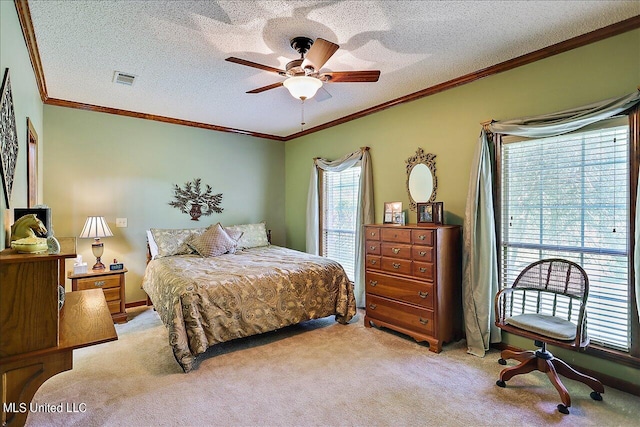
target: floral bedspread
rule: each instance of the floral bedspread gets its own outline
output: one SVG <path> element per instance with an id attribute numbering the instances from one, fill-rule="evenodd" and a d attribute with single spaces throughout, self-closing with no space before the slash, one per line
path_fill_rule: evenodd
<path id="1" fill-rule="evenodd" d="M 353 288 L 341 266 L 332 260 L 273 245 L 244 250 L 211 258 L 204 258 L 194 255 L 182 255 L 157 259 L 148 263 L 142 285 L 169 332 L 169 340 L 176 358 L 186 373 L 192 369 L 196 357 L 214 344 L 270 331 L 311 319 L 335 315 L 338 322 L 346 323 L 357 313 Z"/>

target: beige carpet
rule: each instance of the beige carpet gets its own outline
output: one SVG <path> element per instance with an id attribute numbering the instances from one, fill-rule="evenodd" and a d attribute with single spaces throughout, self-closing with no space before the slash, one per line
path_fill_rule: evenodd
<path id="1" fill-rule="evenodd" d="M 446 346 L 441 354 L 430 353 L 425 346 L 401 335 L 381 330 L 363 328 L 362 313 L 349 325 L 339 325 L 330 317 L 271 333 L 216 346 L 203 356 L 193 373 L 183 374 L 169 348 L 166 330 L 154 310 L 136 309 L 130 313 L 130 323 L 117 326 L 119 341 L 74 351 L 74 369 L 54 377 L 41 387 L 33 401 L 39 404 L 72 404 L 85 409 L 85 413 L 30 413 L 27 426 L 162 426 L 166 425 L 261 426 L 432 426 L 624 426 L 637 425 L 640 418 L 640 398 L 607 387 L 603 402 L 590 400 L 588 387 L 569 380 L 564 381 L 574 400 L 570 415 L 562 415 L 555 410 L 560 398 L 544 374 L 537 373 L 516 377 L 503 389 L 494 385 L 502 366 L 497 363 L 498 353 L 493 351 L 483 358 L 467 355 L 463 342 Z"/>

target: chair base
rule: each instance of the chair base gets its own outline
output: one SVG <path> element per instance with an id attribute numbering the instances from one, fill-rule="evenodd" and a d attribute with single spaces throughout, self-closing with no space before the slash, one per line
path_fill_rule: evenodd
<path id="1" fill-rule="evenodd" d="M 501 355 L 500 364 L 506 364 L 506 359 L 514 359 L 520 362 L 517 366 L 506 368 L 501 371 L 500 376 L 500 380 L 495 383 L 499 386 L 505 387 L 507 381 L 517 375 L 528 373 L 536 370 L 547 374 L 551 382 L 559 393 L 562 403 L 558 407 L 559 412 L 566 414 L 569 413 L 568 409 L 571 405 L 571 399 L 567 390 L 561 381 L 558 374 L 570 379 L 578 381 L 583 383 L 590 387 L 593 391 L 590 395 L 593 400 L 602 400 L 601 394 L 604 393 L 604 387 L 600 381 L 592 377 L 583 374 L 577 371 L 560 359 L 555 358 L 544 346 L 536 351 L 525 351 L 517 352 L 509 350 L 502 350 Z"/>

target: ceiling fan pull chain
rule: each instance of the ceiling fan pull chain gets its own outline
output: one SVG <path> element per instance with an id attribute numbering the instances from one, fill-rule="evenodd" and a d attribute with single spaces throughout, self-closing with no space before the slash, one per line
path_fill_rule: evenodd
<path id="1" fill-rule="evenodd" d="M 301 102 L 301 131 L 305 130 L 304 129 L 304 125 L 306 124 L 304 120 L 304 99 L 302 99 Z"/>

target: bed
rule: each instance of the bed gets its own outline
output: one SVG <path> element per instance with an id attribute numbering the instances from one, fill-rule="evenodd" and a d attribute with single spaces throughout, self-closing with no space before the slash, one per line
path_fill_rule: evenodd
<path id="1" fill-rule="evenodd" d="M 142 286 L 169 332 L 169 341 L 176 359 L 186 373 L 192 370 L 196 357 L 215 344 L 270 331 L 308 320 L 335 315 L 335 320 L 346 325 L 356 313 L 353 285 L 348 279 L 341 265 L 329 259 L 269 244 L 262 235 L 258 246 L 241 240 L 234 250 L 214 256 L 203 256 L 183 244 L 203 229 L 192 229 L 179 237 L 173 232 L 165 240 L 160 233 L 148 233 L 152 241 L 163 240 L 173 248 L 148 262 L 143 279 Z"/>

